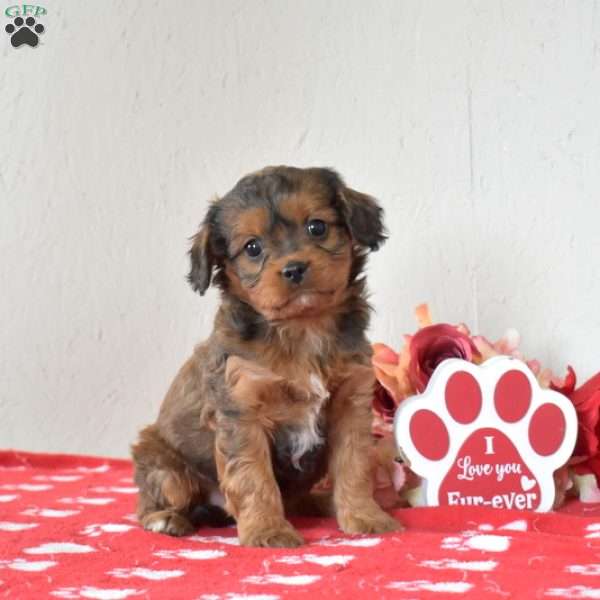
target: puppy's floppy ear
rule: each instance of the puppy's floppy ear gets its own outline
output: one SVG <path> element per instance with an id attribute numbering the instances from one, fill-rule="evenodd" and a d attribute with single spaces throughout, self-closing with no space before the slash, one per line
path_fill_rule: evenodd
<path id="1" fill-rule="evenodd" d="M 347 225 L 351 235 L 355 242 L 374 251 L 387 239 L 383 222 L 383 210 L 374 198 L 366 194 L 354 190 L 342 184 L 338 191 L 341 201 Z"/>
<path id="2" fill-rule="evenodd" d="M 194 291 L 198 292 L 200 295 L 204 295 L 210 284 L 215 263 L 214 257 L 211 246 L 210 233 L 210 224 L 206 220 L 197 233 L 192 238 L 192 245 L 189 252 L 191 267 L 187 279 Z"/>
<path id="3" fill-rule="evenodd" d="M 188 280 L 194 291 L 198 292 L 200 295 L 204 295 L 211 282 L 214 268 L 219 266 L 218 253 L 219 241 L 216 235 L 218 228 L 218 219 L 220 212 L 218 204 L 220 198 L 216 197 L 212 201 L 205 218 L 199 230 L 192 238 L 192 246 L 189 252 L 191 264 L 191 268 L 188 276 Z"/>

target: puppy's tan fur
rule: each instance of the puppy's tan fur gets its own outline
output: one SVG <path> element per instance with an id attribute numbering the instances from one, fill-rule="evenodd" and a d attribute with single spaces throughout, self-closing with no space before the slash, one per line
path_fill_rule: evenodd
<path id="1" fill-rule="evenodd" d="M 241 544 L 253 546 L 297 546 L 303 540 L 286 518 L 286 513 L 323 511 L 328 502 L 309 495 L 313 486 L 328 472 L 333 482 L 332 509 L 342 530 L 348 533 L 373 533 L 395 530 L 399 524 L 374 503 L 369 460 L 371 441 L 371 404 L 374 378 L 370 364 L 370 348 L 365 336 L 369 310 L 361 273 L 368 249 L 376 249 L 384 240 L 381 210 L 373 198 L 349 189 L 335 172 L 325 169 L 298 169 L 275 166 L 243 178 L 228 194 L 213 204 L 192 245 L 190 283 L 202 294 L 213 279 L 223 295 L 210 339 L 198 346 L 177 375 L 163 403 L 156 423 L 144 429 L 133 449 L 139 495 L 138 515 L 145 528 L 181 536 L 204 524 L 226 523 L 228 515 L 236 519 Z M 290 263 L 307 266 L 301 282 L 292 281 L 284 275 Z M 316 220 L 325 224 L 327 234 L 314 236 L 310 225 Z M 261 255 L 252 257 L 247 250 L 249 240 L 260 244 Z M 217 505 L 220 492 L 223 496 L 225 513 Z"/>

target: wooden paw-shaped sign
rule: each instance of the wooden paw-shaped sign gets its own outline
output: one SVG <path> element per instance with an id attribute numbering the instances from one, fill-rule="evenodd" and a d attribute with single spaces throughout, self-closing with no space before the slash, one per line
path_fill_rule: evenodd
<path id="1" fill-rule="evenodd" d="M 424 479 L 425 504 L 429 506 L 446 505 L 478 506 L 549 511 L 552 507 L 555 495 L 553 473 L 571 457 L 577 434 L 577 418 L 572 402 L 557 392 L 541 388 L 528 367 L 518 359 L 502 356 L 490 359 L 480 366 L 458 359 L 448 359 L 437 367 L 424 393 L 404 401 L 397 410 L 394 424 L 396 443 L 413 471 Z"/>

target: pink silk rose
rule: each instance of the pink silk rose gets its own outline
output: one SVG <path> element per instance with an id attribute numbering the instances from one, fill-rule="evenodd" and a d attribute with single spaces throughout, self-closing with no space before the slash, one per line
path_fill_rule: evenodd
<path id="1" fill-rule="evenodd" d="M 547 388 L 556 385 L 562 385 L 564 382 L 555 376 L 550 369 L 543 368 L 537 359 L 527 360 L 519 349 L 520 341 L 520 335 L 517 330 L 511 328 L 506 331 L 502 338 L 497 341 L 492 343 L 488 339 L 481 335 L 473 336 L 473 341 L 481 355 L 481 363 L 495 356 L 502 355 L 511 356 L 525 362 L 537 379 L 542 388 Z"/>

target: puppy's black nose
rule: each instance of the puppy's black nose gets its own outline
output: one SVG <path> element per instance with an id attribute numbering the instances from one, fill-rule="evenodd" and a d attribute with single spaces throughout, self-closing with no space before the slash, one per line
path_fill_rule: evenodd
<path id="1" fill-rule="evenodd" d="M 283 277 L 291 283 L 297 284 L 301 283 L 308 268 L 308 264 L 304 262 L 296 261 L 292 261 L 287 264 L 282 270 Z"/>

